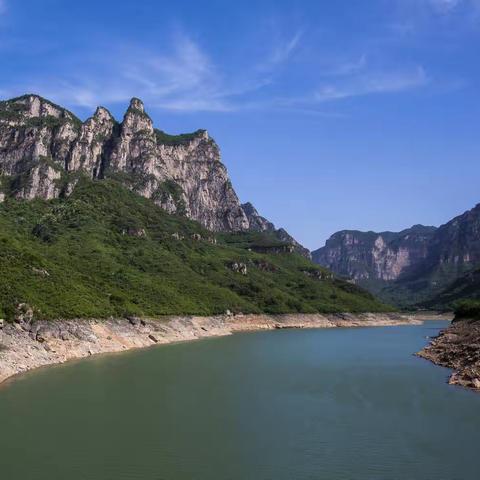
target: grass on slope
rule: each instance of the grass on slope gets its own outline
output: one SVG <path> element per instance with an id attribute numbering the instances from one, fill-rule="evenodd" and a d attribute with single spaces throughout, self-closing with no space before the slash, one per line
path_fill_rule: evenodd
<path id="1" fill-rule="evenodd" d="M 480 320 L 480 300 L 466 299 L 468 300 L 463 300 L 458 302 L 455 306 L 454 313 L 455 311 L 455 320 L 467 319 L 476 320 Z"/>
<path id="2" fill-rule="evenodd" d="M 211 314 L 222 313 L 229 309 L 234 312 L 303 312 L 384 311 L 388 309 L 363 290 L 340 280 L 319 280 L 312 275 L 312 270 L 325 271 L 297 254 L 258 254 L 248 250 L 249 234 L 239 235 L 236 241 L 222 239 L 215 245 L 207 241 L 213 234 L 205 230 L 197 223 L 181 217 L 169 215 L 151 202 L 131 192 L 112 180 L 96 181 L 82 179 L 69 199 L 22 201 L 7 199 L 0 207 L 0 318 L 13 319 L 17 303 L 25 302 L 32 306 L 40 318 L 106 317 L 110 316 L 180 314 Z M 232 271 L 231 262 L 247 263 L 248 275 Z M 203 240 L 192 239 L 193 234 L 200 234 Z M 174 239 L 173 234 L 178 234 L 183 240 Z"/>

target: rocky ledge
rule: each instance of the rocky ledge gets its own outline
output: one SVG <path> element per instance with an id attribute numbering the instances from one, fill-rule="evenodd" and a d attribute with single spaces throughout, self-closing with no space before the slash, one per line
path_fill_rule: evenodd
<path id="1" fill-rule="evenodd" d="M 27 316 L 24 321 L 13 324 L 0 324 L 0 382 L 15 375 L 43 366 L 60 363 L 97 354 L 115 352 L 161 344 L 227 335 L 238 332 L 292 328 L 316 328 L 389 326 L 405 324 L 420 324 L 420 320 L 411 316 L 389 313 L 384 314 L 337 314 L 327 315 L 313 314 L 263 315 L 224 315 L 208 317 L 182 316 L 159 319 L 143 319 L 132 317 L 128 319 L 85 320 L 33 321 Z"/>
<path id="2" fill-rule="evenodd" d="M 444 330 L 427 346 L 416 355 L 429 360 L 438 365 L 450 368 L 454 370 L 447 383 L 480 390 L 480 321 L 461 320 L 463 321 L 456 321 L 450 326 Z"/>

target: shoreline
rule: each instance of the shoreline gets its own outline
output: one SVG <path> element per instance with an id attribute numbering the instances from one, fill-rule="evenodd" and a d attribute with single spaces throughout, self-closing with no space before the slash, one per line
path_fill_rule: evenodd
<path id="1" fill-rule="evenodd" d="M 291 328 L 324 328 L 394 326 L 401 325 L 417 325 L 431 318 L 435 313 L 422 312 L 418 314 L 384 313 L 342 314 L 224 315 L 204 317 L 196 316 L 173 316 L 157 319 L 138 318 L 97 320 L 93 319 L 60 320 L 52 321 L 35 321 L 31 323 L 7 324 L 0 331 L 0 384 L 10 378 L 40 367 L 62 363 L 95 355 L 118 352 L 164 344 L 230 335 L 234 333 Z"/>
<path id="2" fill-rule="evenodd" d="M 478 348 L 480 344 L 480 321 L 466 320 L 458 320 L 453 323 L 447 328 L 441 331 L 438 336 L 431 339 L 430 343 L 415 355 L 430 361 L 434 364 L 452 369 L 453 371 L 449 377 L 448 382 L 451 385 L 456 385 L 468 388 L 476 391 L 480 391 L 480 349 Z"/>

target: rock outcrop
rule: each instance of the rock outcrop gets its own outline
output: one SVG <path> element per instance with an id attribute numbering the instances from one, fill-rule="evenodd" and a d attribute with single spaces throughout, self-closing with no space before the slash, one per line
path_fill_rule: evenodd
<path id="1" fill-rule="evenodd" d="M 245 213 L 249 222 L 250 230 L 262 232 L 274 232 L 276 229 L 273 223 L 272 223 L 265 218 L 259 215 L 259 214 L 253 205 L 249 202 L 248 202 L 241 205 L 243 210 Z"/>
<path id="2" fill-rule="evenodd" d="M 480 390 L 480 321 L 468 320 L 456 321 L 449 327 L 441 332 L 431 343 L 418 353 L 418 356 L 429 360 L 438 365 L 453 369 L 454 371 L 449 378 L 448 383 L 462 386 L 478 390 Z"/>
<path id="3" fill-rule="evenodd" d="M 51 199 L 70 192 L 74 186 L 75 174 L 82 173 L 94 179 L 116 176 L 138 193 L 151 199 L 169 212 L 185 214 L 213 231 L 242 231 L 250 228 L 247 216 L 243 210 L 229 179 L 225 166 L 221 163 L 219 148 L 206 131 L 198 131 L 189 135 L 169 136 L 154 128 L 151 120 L 139 99 L 133 98 L 121 124 L 117 123 L 107 109 L 99 107 L 93 116 L 83 123 L 70 112 L 36 95 L 28 95 L 0 103 L 0 174 L 3 178 L 2 193 L 25 199 L 39 198 Z"/>
<path id="4" fill-rule="evenodd" d="M 86 175 L 92 179 L 114 178 L 142 196 L 149 198 L 168 212 L 180 214 L 197 221 L 210 230 L 235 232 L 242 231 L 272 232 L 295 246 L 298 251 L 308 256 L 309 252 L 282 230 L 277 231 L 272 223 L 260 216 L 251 203 L 241 205 L 222 162 L 218 146 L 205 130 L 179 135 L 169 135 L 155 128 L 141 101 L 137 98 L 132 99 L 121 123 L 117 122 L 106 108 L 98 107 L 93 116 L 83 123 L 71 112 L 37 95 L 26 95 L 0 103 L 0 203 L 8 196 L 25 199 L 41 198 L 50 199 L 71 194 L 80 175 Z"/>
<path id="5" fill-rule="evenodd" d="M 155 128 L 141 101 L 136 98 L 132 99 L 121 123 L 117 122 L 106 108 L 99 107 L 91 118 L 82 122 L 71 112 L 37 95 L 30 94 L 0 103 L 0 202 L 8 195 L 23 199 L 43 198 L 48 199 L 69 195 L 75 187 L 79 175 L 83 174 L 93 179 L 115 178 L 137 193 L 152 200 L 168 212 L 185 215 L 213 231 L 245 231 L 276 232 L 274 225 L 260 216 L 250 203 L 241 205 L 221 159 L 219 147 L 204 129 L 193 133 L 171 136 Z"/>

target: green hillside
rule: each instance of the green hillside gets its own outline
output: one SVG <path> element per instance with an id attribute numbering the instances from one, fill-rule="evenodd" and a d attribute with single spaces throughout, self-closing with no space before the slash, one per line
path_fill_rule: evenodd
<path id="1" fill-rule="evenodd" d="M 113 180 L 92 181 L 82 178 L 69 199 L 23 201 L 7 199 L 0 206 L 0 316 L 9 320 L 13 318 L 17 304 L 24 302 L 32 306 L 39 318 L 107 317 L 111 316 L 179 314 L 213 314 L 226 312 L 266 312 L 275 313 L 298 312 L 383 311 L 388 309 L 366 292 L 346 282 L 330 278 L 329 272 L 297 254 L 282 250 L 277 239 L 258 234 L 228 234 L 215 236 L 196 223 L 183 217 L 169 215 L 150 201 L 131 192 Z"/>
<path id="2" fill-rule="evenodd" d="M 456 314 L 459 318 L 465 317 L 476 318 L 480 318 L 480 269 L 476 269 L 458 278 L 439 294 L 427 302 L 425 302 L 420 306 L 427 308 L 446 310 L 455 310 Z"/>

